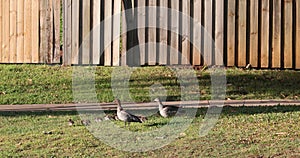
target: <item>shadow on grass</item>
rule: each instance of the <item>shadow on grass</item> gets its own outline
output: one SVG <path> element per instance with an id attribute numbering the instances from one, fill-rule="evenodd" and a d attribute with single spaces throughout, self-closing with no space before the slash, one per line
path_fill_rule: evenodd
<path id="1" fill-rule="evenodd" d="M 250 115 L 258 114 L 277 113 L 283 113 L 292 112 L 296 112 L 300 111 L 300 106 L 291 106 L 293 105 L 287 106 L 283 106 L 280 105 L 276 106 L 245 106 L 239 107 L 227 106 L 223 107 L 222 111 L 222 115 L 226 115 L 230 116 L 237 115 Z M 196 115 L 197 117 L 204 116 L 206 113 L 208 108 L 199 108 Z"/>
<path id="2" fill-rule="evenodd" d="M 257 114 L 276 113 L 298 112 L 300 112 L 300 106 L 292 106 L 294 105 L 287 106 L 283 106 L 279 105 L 277 106 L 245 106 L 239 107 L 225 106 L 222 111 L 222 115 L 252 115 Z M 29 111 L 8 111 L 3 112 L 0 112 L 0 116 L 8 117 L 23 116 L 21 115 L 28 116 L 30 115 L 35 116 L 41 116 L 50 115 L 54 116 L 65 115 L 78 115 L 80 114 L 76 111 L 35 111 L 37 112 Z M 201 117 L 205 115 L 207 111 L 208 108 L 199 108 L 196 115 L 197 117 Z M 106 114 L 115 114 L 115 111 L 105 111 Z M 148 117 L 160 117 L 157 113 Z M 148 126 L 156 126 L 156 124 L 148 124 L 150 125 Z M 95 114 L 98 111 L 94 111 Z M 157 125 L 161 125 L 159 124 L 157 124 Z"/>

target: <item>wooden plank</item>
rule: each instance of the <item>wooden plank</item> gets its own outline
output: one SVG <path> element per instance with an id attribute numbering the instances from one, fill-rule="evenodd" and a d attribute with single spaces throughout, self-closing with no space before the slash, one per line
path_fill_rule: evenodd
<path id="1" fill-rule="evenodd" d="M 79 64 L 79 30 L 79 0 L 72 0 L 71 13 L 72 13 L 71 24 L 71 36 L 70 34 L 71 40 L 71 52 L 64 52 L 64 58 L 68 58 L 68 60 L 70 56 L 71 60 L 71 63 L 76 65 Z M 65 63 L 68 64 L 70 63 Z"/>
<path id="2" fill-rule="evenodd" d="M 3 41 L 2 50 L 3 48 L 2 55 L 2 63 L 8 63 L 9 61 L 10 41 L 9 43 L 10 29 L 9 27 L 10 23 L 9 15 L 10 9 L 9 11 L 10 5 L 10 1 L 6 0 L 4 0 L 3 3 L 3 9 L 2 7 L 3 15 L 3 35 L 2 37 Z"/>
<path id="3" fill-rule="evenodd" d="M 3 8 L 2 10 L 3 2 L 4 1 L 0 0 L 0 64 L 2 60 L 2 50 L 3 46 L 2 39 L 3 31 L 2 33 L 3 25 L 2 26 L 3 22 L 2 23 L 3 19 L 2 12 Z"/>
<path id="4" fill-rule="evenodd" d="M 212 30 L 213 18 L 212 14 L 213 10 L 213 5 L 211 0 L 205 0 L 205 18 L 204 26 L 206 31 L 204 35 L 204 63 L 207 65 L 212 65 L 212 52 L 213 40 L 212 38 L 213 34 Z"/>
<path id="5" fill-rule="evenodd" d="M 63 43 L 64 41 L 63 48 L 63 65 L 79 64 L 78 62 L 79 42 L 79 30 L 73 30 L 73 28 L 78 29 L 79 29 L 79 17 L 78 19 L 79 13 L 78 13 L 73 12 L 75 14 L 73 15 L 72 15 L 73 8 L 71 7 L 74 7 L 74 11 L 79 11 L 79 8 L 76 8 L 76 5 L 79 6 L 79 1 L 77 0 L 72 0 L 74 1 L 68 0 L 64 0 L 63 3 L 63 15 L 64 19 L 63 23 L 64 29 L 63 35 L 64 33 L 63 39 L 64 37 Z M 73 61 L 73 55 L 77 57 L 77 59 Z M 77 36 L 73 36 L 74 31 Z M 74 16 L 78 18 L 76 21 L 76 19 L 72 19 L 75 17 Z M 77 21 L 77 27 L 75 24 Z M 76 45 L 74 46 L 73 44 L 75 43 Z M 56 58 L 58 57 L 57 55 Z M 74 27 L 73 25 L 74 23 Z"/>
<path id="6" fill-rule="evenodd" d="M 190 64 L 190 2 L 191 4 L 190 0 L 185 0 L 183 1 L 182 2 L 182 13 L 183 11 L 182 26 L 182 59 L 181 63 L 185 65 L 188 64 Z"/>
<path id="7" fill-rule="evenodd" d="M 261 23 L 262 27 L 261 28 L 261 63 L 261 67 L 263 68 L 267 68 L 269 65 L 269 13 L 269 0 L 262 0 L 262 7 L 261 16 L 262 14 Z"/>
<path id="8" fill-rule="evenodd" d="M 89 38 L 90 32 L 90 28 L 91 24 L 90 17 L 90 11 L 91 7 L 90 2 L 91 1 L 85 0 L 82 1 L 83 5 L 83 9 L 82 24 L 83 28 L 82 29 L 82 35 L 83 39 L 82 46 L 82 64 L 90 64 L 90 36 Z M 106 4 L 108 4 L 107 2 Z"/>
<path id="9" fill-rule="evenodd" d="M 217 0 L 216 3 L 216 9 L 215 26 L 216 30 L 215 31 L 215 64 L 218 65 L 224 65 L 223 57 L 224 53 L 224 1 L 222 0 Z"/>
<path id="10" fill-rule="evenodd" d="M 193 41 L 193 60 L 192 64 L 196 66 L 201 65 L 201 38 L 202 40 L 201 35 L 202 37 L 201 32 L 202 27 L 201 24 L 202 7 L 201 4 L 202 0 L 194 0 L 194 15 L 193 19 L 194 23 L 193 24 L 193 34 L 194 32 Z"/>
<path id="11" fill-rule="evenodd" d="M 292 54 L 292 50 L 293 34 L 293 14 L 293 8 L 292 1 L 288 0 L 290 1 L 284 1 L 284 16 L 285 14 L 284 29 L 285 33 L 284 34 L 284 68 L 292 68 L 293 64 Z"/>
<path id="12" fill-rule="evenodd" d="M 281 29 L 281 22 L 282 20 L 281 15 L 282 11 L 281 8 L 282 8 L 281 4 L 281 0 L 274 0 L 273 3 L 273 25 L 272 46 L 272 68 L 280 68 L 281 66 Z"/>
<path id="13" fill-rule="evenodd" d="M 138 11 L 137 15 L 138 15 L 137 19 L 138 31 L 138 36 L 140 47 L 140 56 L 141 60 L 140 61 L 141 65 L 145 65 L 146 61 L 145 61 L 146 43 L 146 31 L 145 27 L 146 19 L 146 0 L 138 0 Z"/>
<path id="14" fill-rule="evenodd" d="M 60 42 L 60 27 L 61 23 L 60 19 L 61 15 L 61 0 L 54 0 L 53 3 L 54 9 L 53 7 L 54 13 L 54 56 L 53 63 L 59 63 L 60 61 L 61 56 L 62 56 L 60 48 L 61 43 Z M 70 7 L 71 7 L 71 2 L 67 5 Z M 70 47 L 70 43 L 68 46 Z"/>
<path id="15" fill-rule="evenodd" d="M 250 3 L 250 17 L 249 17 L 251 22 L 250 25 L 250 41 L 249 52 L 250 56 L 249 61 L 252 67 L 258 67 L 258 16 L 259 0 L 252 0 Z"/>
<path id="16" fill-rule="evenodd" d="M 238 66 L 243 67 L 245 67 L 247 63 L 246 62 L 246 44 L 247 38 L 246 34 L 247 30 L 246 24 L 247 20 L 247 1 L 245 0 L 239 0 L 239 7 L 238 24 L 239 22 L 238 29 Z"/>
<path id="17" fill-rule="evenodd" d="M 24 59 L 24 0 L 17 0 L 17 61 L 15 62 L 19 63 L 22 63 Z M 1 22 L 1 18 L 0 20 Z M 0 30 L 1 32 L 1 28 Z M 1 34 L 0 36 L 1 38 Z"/>
<path id="18" fill-rule="evenodd" d="M 10 44 L 9 49 L 10 47 L 9 56 L 9 62 L 12 63 L 16 63 L 17 59 L 17 35 L 16 37 L 17 29 L 17 1 L 15 0 L 10 0 L 10 15 L 9 13 L 10 21 L 9 25 L 10 27 L 9 32 L 10 36 L 9 41 Z"/>
<path id="19" fill-rule="evenodd" d="M 298 0 L 296 2 L 296 20 L 297 18 L 296 23 L 296 51 L 295 49 L 296 55 L 296 69 L 300 69 L 300 19 L 299 21 L 300 17 L 300 1 Z"/>
<path id="20" fill-rule="evenodd" d="M 49 25 L 48 22 L 48 10 L 47 12 L 48 6 L 48 0 L 41 0 L 40 3 L 40 39 L 41 43 L 40 44 L 40 51 L 39 49 L 40 54 L 40 58 L 39 60 L 44 63 L 45 62 L 46 62 L 48 51 L 48 40 L 50 35 L 49 35 L 47 30 Z"/>
<path id="21" fill-rule="evenodd" d="M 49 35 L 46 37 L 48 38 L 47 41 L 48 48 L 46 56 L 46 62 L 50 64 L 51 63 L 53 62 L 53 41 L 54 43 L 53 34 L 54 27 L 53 22 L 53 1 L 51 0 L 49 2 L 48 0 L 47 15 L 47 33 L 45 34 Z"/>
<path id="22" fill-rule="evenodd" d="M 160 3 L 160 7 L 163 9 L 160 9 L 160 20 L 159 25 L 160 30 L 159 45 L 159 54 L 158 52 L 159 58 L 159 64 L 162 65 L 167 65 L 167 58 L 168 54 L 167 50 L 168 44 L 168 0 L 161 0 Z"/>
<path id="23" fill-rule="evenodd" d="M 31 26 L 32 32 L 31 31 L 32 35 L 31 51 L 32 57 L 32 63 L 39 63 L 39 0 L 32 0 L 32 8 L 31 12 L 32 16 L 32 22 Z"/>
<path id="24" fill-rule="evenodd" d="M 92 14 L 93 22 L 93 26 L 92 39 L 93 37 L 92 43 L 92 47 L 93 59 L 92 64 L 96 65 L 100 64 L 100 53 L 101 55 L 100 48 L 100 42 L 101 28 L 100 24 L 101 20 L 101 0 L 93 0 L 93 16 Z"/>
<path id="25" fill-rule="evenodd" d="M 121 20 L 120 14 L 121 10 L 121 5 L 122 1 L 120 0 L 114 0 L 114 10 L 113 27 L 113 44 L 112 61 L 113 62 L 112 65 L 115 66 L 119 66 L 120 64 L 120 30 L 121 32 L 120 28 Z"/>
<path id="26" fill-rule="evenodd" d="M 170 58 L 170 63 L 171 65 L 175 65 L 179 64 L 179 44 L 179 9 L 179 1 L 175 0 L 171 0 L 171 7 L 172 11 L 171 16 L 171 40 L 170 38 L 171 42 L 170 41 L 171 45 Z"/>
<path id="27" fill-rule="evenodd" d="M 235 30 L 236 16 L 235 10 L 236 8 L 236 2 L 235 0 L 232 0 L 228 1 L 228 15 L 227 34 L 228 34 L 227 45 L 228 50 L 227 51 L 227 66 L 235 66 L 235 40 L 236 28 Z"/>
<path id="28" fill-rule="evenodd" d="M 104 65 L 107 66 L 111 66 L 112 64 L 111 62 L 112 58 L 111 51 L 112 45 L 111 47 L 112 37 L 112 19 L 110 18 L 112 14 L 112 5 L 111 1 L 105 1 L 104 21 L 105 21 L 104 26 L 104 59 Z"/>
<path id="29" fill-rule="evenodd" d="M 156 23 L 156 15 L 157 17 L 156 10 L 154 8 L 156 5 L 156 0 L 149 0 L 149 8 L 150 6 L 149 13 L 149 27 L 150 25 L 148 32 L 149 30 L 148 36 L 149 34 L 148 43 L 148 59 L 147 63 L 150 65 L 155 65 L 156 63 L 156 27 L 155 29 Z"/>
<path id="30" fill-rule="evenodd" d="M 126 60 L 127 62 L 127 54 L 126 56 L 127 50 L 127 45 L 126 41 L 127 37 L 126 31 L 127 33 L 127 26 L 126 17 L 124 9 L 124 3 L 122 3 L 122 16 L 121 14 L 122 18 L 121 16 L 122 20 L 122 27 L 121 25 L 122 29 L 121 38 L 122 43 L 121 56 L 121 66 L 125 66 L 127 65 Z"/>

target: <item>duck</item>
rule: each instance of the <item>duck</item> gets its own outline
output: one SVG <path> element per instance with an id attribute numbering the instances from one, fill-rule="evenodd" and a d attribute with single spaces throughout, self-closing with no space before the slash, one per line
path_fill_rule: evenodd
<path id="1" fill-rule="evenodd" d="M 126 123 L 127 123 L 129 127 L 130 123 L 131 122 L 136 122 L 140 123 L 144 122 L 140 119 L 141 118 L 128 112 L 124 110 L 122 106 L 121 105 L 121 101 L 119 99 L 115 99 L 114 101 L 117 105 L 117 116 L 119 120 L 124 122 L 125 123 L 125 127 L 126 127 Z"/>
<path id="2" fill-rule="evenodd" d="M 158 103 L 159 110 L 159 114 L 163 117 L 165 118 L 175 116 L 180 107 L 171 105 L 163 105 L 160 99 L 159 98 L 155 98 L 154 101 Z"/>

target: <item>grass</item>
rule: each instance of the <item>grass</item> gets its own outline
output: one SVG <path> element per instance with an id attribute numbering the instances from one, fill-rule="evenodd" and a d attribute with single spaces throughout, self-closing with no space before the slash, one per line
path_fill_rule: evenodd
<path id="1" fill-rule="evenodd" d="M 0 104 L 19 104 L 68 103 L 74 102 L 72 91 L 72 68 L 68 67 L 37 65 L 0 65 Z M 298 99 L 300 95 L 300 72 L 287 70 L 282 71 L 270 70 L 243 70 L 234 68 L 226 70 L 227 83 L 226 98 L 235 99 Z M 133 70 L 129 83 L 129 95 L 137 102 L 147 102 L 151 100 L 151 95 L 163 97 L 167 96 L 167 100 L 181 100 L 180 89 L 180 83 L 176 77 L 175 73 L 167 67 L 144 67 Z M 99 102 L 111 102 L 114 98 L 111 88 L 111 74 L 116 71 L 116 68 L 108 67 L 97 67 L 95 76 L 97 97 Z M 200 98 L 202 100 L 210 99 L 211 95 L 211 79 L 209 71 L 197 71 L 196 74 L 198 78 Z M 151 92 L 151 88 L 155 89 L 155 85 L 159 88 L 160 83 L 164 87 L 166 93 Z M 199 98 L 191 97 L 190 100 L 198 99 Z M 123 82 L 124 78 L 120 77 L 120 81 Z"/>
<path id="2" fill-rule="evenodd" d="M 112 147 L 97 139 L 88 129 L 96 131 L 103 131 L 103 129 L 82 126 L 80 122 L 81 119 L 77 112 L 0 112 L 0 157 L 123 157 L 244 157 L 300 157 L 300 143 L 300 106 L 279 106 L 273 107 L 224 107 L 220 118 L 210 132 L 205 137 L 199 137 L 199 130 L 207 109 L 198 109 L 197 114 L 191 125 L 185 131 L 176 133 L 178 137 L 168 145 L 152 151 L 132 153 L 119 150 Z M 31 104 L 54 103 L 72 103 L 74 99 L 72 92 L 72 67 L 37 65 L 0 65 L 0 104 Z M 269 70 L 244 70 L 232 68 L 226 70 L 227 82 L 226 98 L 235 99 L 298 99 L 300 92 L 300 86 L 299 82 L 300 72 L 287 70 L 283 71 Z M 134 70 L 129 80 L 129 94 L 136 102 L 145 102 L 150 101 L 153 95 L 162 97 L 167 96 L 167 100 L 180 100 L 180 84 L 173 71 L 165 67 L 145 67 Z M 112 72 L 116 72 L 118 68 L 106 67 L 97 67 L 95 76 L 97 97 L 99 102 L 110 102 L 114 99 L 110 84 Z M 171 122 L 169 118 L 162 118 L 154 115 L 150 117 L 148 121 L 142 124 L 132 123 L 129 129 L 137 133 L 156 130 Z M 211 84 L 209 71 L 197 71 L 200 93 L 200 99 L 211 99 Z M 75 119 L 75 126 L 68 126 L 67 119 Z M 160 88 L 160 84 L 164 86 L 165 92 L 151 91 L 151 88 L 156 90 Z M 118 121 L 112 121 L 115 125 L 123 128 L 124 124 Z M 119 135 L 106 133 L 114 138 Z M 96 125 L 93 118 L 91 118 L 92 124 Z M 178 124 L 180 124 L 184 118 L 180 118 Z M 88 117 L 96 117 L 94 114 Z"/>
<path id="3" fill-rule="evenodd" d="M 199 109 L 196 117 L 193 121 L 189 128 L 181 133 L 177 133 L 177 138 L 169 144 L 161 148 L 152 151 L 132 153 L 119 150 L 111 147 L 94 137 L 80 122 L 80 118 L 76 112 L 6 112 L 0 114 L 0 157 L 68 157 L 161 157 L 162 155 L 165 157 L 277 157 L 300 157 L 300 123 L 299 119 L 300 113 L 300 107 L 286 106 L 278 106 L 276 107 L 225 107 L 223 112 L 215 127 L 205 137 L 199 137 L 199 128 L 202 122 L 206 109 Z M 170 121 L 170 119 L 153 116 L 144 124 L 132 123 L 129 129 L 136 132 L 151 131 L 159 128 Z M 71 117 L 75 122 L 75 126 L 69 126 L 67 121 Z M 117 121 L 112 122 L 121 128 L 124 128 L 124 123 Z M 114 138 L 118 135 L 112 135 Z M 50 132 L 52 134 L 44 134 Z"/>

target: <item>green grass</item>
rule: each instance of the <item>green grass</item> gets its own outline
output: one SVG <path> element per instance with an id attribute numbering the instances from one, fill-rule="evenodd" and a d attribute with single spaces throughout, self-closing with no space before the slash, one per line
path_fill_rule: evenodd
<path id="1" fill-rule="evenodd" d="M 0 104 L 31 104 L 54 103 L 72 103 L 74 99 L 72 92 L 72 67 L 49 66 L 43 65 L 0 65 Z M 300 72 L 287 70 L 282 71 L 270 70 L 254 70 L 226 69 L 227 85 L 226 98 L 235 99 L 298 99 L 300 95 Z M 173 71 L 166 67 L 143 67 L 133 71 L 129 81 L 129 95 L 137 102 L 147 102 L 152 99 L 149 92 L 153 84 L 160 84 L 164 86 L 167 94 L 154 93 L 154 95 L 163 97 L 167 95 L 167 100 L 181 100 L 180 89 L 180 84 Z M 97 67 L 95 76 L 97 97 L 99 102 L 110 102 L 114 99 L 111 87 L 111 73 L 117 68 L 107 67 Z M 211 80 L 210 73 L 206 71 L 197 71 L 201 100 L 211 99 Z M 194 95 L 187 99 L 193 100 L 196 99 Z M 119 78 L 123 81 L 122 77 Z"/>
<path id="2" fill-rule="evenodd" d="M 199 128 L 202 122 L 206 109 L 199 109 L 197 116 L 189 128 L 180 136 L 169 144 L 161 148 L 152 151 L 132 153 L 119 150 L 109 146 L 95 138 L 80 122 L 80 118 L 76 112 L 6 112 L 0 113 L 0 157 L 64 157 L 68 156 L 75 157 L 174 157 L 260 157 L 270 157 L 274 156 L 285 157 L 300 156 L 300 123 L 299 119 L 300 113 L 300 107 L 286 106 L 279 106 L 275 107 L 225 107 L 223 112 L 215 127 L 205 137 L 199 137 Z M 129 129 L 136 132 L 150 131 L 161 127 L 171 120 L 155 116 L 153 116 L 146 122 L 142 124 L 132 123 Z M 71 117 L 75 122 L 75 126 L 69 126 L 67 121 Z M 113 121 L 118 126 L 123 128 L 124 124 L 118 121 Z M 53 134 L 44 134 L 44 130 Z M 117 138 L 117 135 L 112 136 Z"/>

